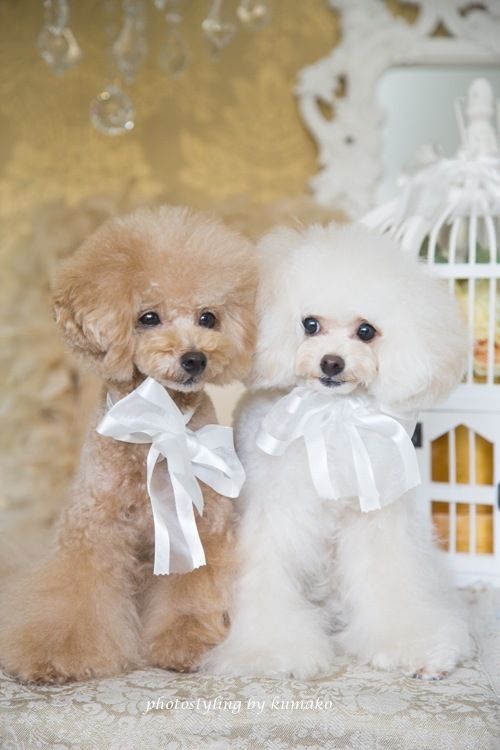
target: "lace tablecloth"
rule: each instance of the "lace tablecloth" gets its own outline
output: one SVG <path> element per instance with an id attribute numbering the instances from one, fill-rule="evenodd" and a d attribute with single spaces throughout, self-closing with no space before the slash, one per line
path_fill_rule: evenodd
<path id="1" fill-rule="evenodd" d="M 230 750 L 318 750 L 326 748 L 368 750 L 500 750 L 500 590 L 467 591 L 477 655 L 441 682 L 422 682 L 394 673 L 383 673 L 338 657 L 329 676 L 315 681 L 212 677 L 205 675 L 180 675 L 156 669 L 136 671 L 121 677 L 53 687 L 20 685 L 5 674 L 0 679 L 0 747 L 4 750 L 49 748 L 53 750 Z"/>

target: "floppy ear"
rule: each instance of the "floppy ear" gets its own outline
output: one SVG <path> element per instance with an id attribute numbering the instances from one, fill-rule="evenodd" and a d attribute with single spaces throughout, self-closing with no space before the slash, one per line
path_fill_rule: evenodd
<path id="1" fill-rule="evenodd" d="M 226 332 L 230 337 L 233 347 L 232 363 L 226 367 L 217 383 L 222 384 L 228 383 L 234 380 L 243 380 L 248 373 L 251 364 L 255 343 L 256 333 L 255 310 L 255 281 L 252 290 L 248 289 L 242 292 L 237 303 L 227 305 Z"/>
<path id="2" fill-rule="evenodd" d="M 443 282 L 431 276 L 424 269 L 416 267 L 413 278 L 408 279 L 408 288 L 405 293 L 404 304 L 397 307 L 398 312 L 382 333 L 379 352 L 379 373 L 373 392 L 382 402 L 399 406 L 404 409 L 418 409 L 427 408 L 446 397 L 460 381 L 465 371 L 467 344 L 467 335 L 462 317 L 455 300 L 446 288 Z"/>
<path id="3" fill-rule="evenodd" d="M 288 273 L 285 272 L 290 262 L 295 248 L 300 241 L 300 235 L 292 229 L 282 227 L 274 230 L 260 240 L 258 245 L 259 271 L 259 283 L 257 297 L 257 313 L 258 323 L 256 348 L 253 356 L 251 370 L 246 382 L 251 387 L 285 387 L 295 384 L 295 355 L 299 340 L 294 318 L 294 296 L 287 288 Z"/>
<path id="4" fill-rule="evenodd" d="M 133 335 L 134 325 L 131 295 L 120 281 L 116 269 L 111 269 L 96 256 L 95 234 L 77 251 L 74 256 L 64 263 L 57 274 L 53 286 L 53 308 L 56 322 L 62 331 L 65 341 L 79 355 L 104 379 L 124 382 L 130 380 L 133 374 Z"/>
<path id="5" fill-rule="evenodd" d="M 224 279 L 224 284 L 227 288 L 224 300 L 223 311 L 224 321 L 223 330 L 230 357 L 222 371 L 212 382 L 219 385 L 228 384 L 235 380 L 242 380 L 248 373 L 255 344 L 256 330 L 256 317 L 255 302 L 258 278 L 257 260 L 255 246 L 235 233 L 226 234 L 227 254 L 223 257 L 218 272 L 219 276 L 226 267 L 227 274 Z M 223 248 L 222 240 L 219 247 Z"/>

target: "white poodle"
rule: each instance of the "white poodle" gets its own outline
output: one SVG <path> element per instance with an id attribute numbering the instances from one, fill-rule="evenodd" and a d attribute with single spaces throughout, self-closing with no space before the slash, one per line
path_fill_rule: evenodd
<path id="1" fill-rule="evenodd" d="M 301 232 L 279 227 L 260 242 L 261 282 L 258 299 L 259 333 L 250 382 L 251 391 L 242 401 L 236 423 L 237 446 L 248 476 L 239 504 L 241 572 L 236 587 L 231 629 L 228 639 L 206 656 L 204 670 L 220 673 L 258 675 L 291 675 L 304 680 L 329 671 L 336 641 L 348 652 L 371 665 L 429 679 L 442 677 L 471 651 L 466 620 L 435 549 L 426 508 L 418 507 L 413 493 L 415 460 L 407 432 L 412 410 L 427 408 L 450 393 L 463 374 L 466 339 L 453 298 L 444 287 L 389 239 L 375 235 L 360 226 L 313 226 Z M 357 433 L 358 445 L 350 442 L 353 423 L 344 407 L 354 403 L 369 415 Z M 370 432 L 370 419 L 382 424 L 382 434 Z M 358 487 L 375 490 L 362 499 Z M 372 463 L 359 465 L 359 452 Z"/>

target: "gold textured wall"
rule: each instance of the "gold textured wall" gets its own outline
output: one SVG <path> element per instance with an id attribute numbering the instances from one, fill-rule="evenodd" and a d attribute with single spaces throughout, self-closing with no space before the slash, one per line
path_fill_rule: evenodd
<path id="1" fill-rule="evenodd" d="M 71 25 L 85 56 L 80 65 L 57 78 L 39 56 L 35 43 L 43 23 L 42 0 L 0 0 L 0 383 L 2 428 L 0 432 L 0 525 L 9 528 L 50 523 L 64 499 L 78 454 L 82 424 L 90 411 L 94 392 L 64 351 L 50 316 L 49 279 L 52 268 L 107 216 L 132 204 L 161 200 L 217 208 L 243 225 L 250 205 L 274 204 L 287 196 L 304 194 L 308 178 L 316 171 L 316 150 L 299 117 L 293 93 L 297 70 L 328 52 L 338 39 L 338 20 L 323 0 L 270 0 L 273 22 L 259 33 L 242 30 L 216 60 L 209 54 L 200 27 L 210 5 L 209 0 L 185 0 L 184 31 L 193 59 L 184 75 L 174 81 L 159 69 L 154 59 L 166 30 L 150 1 L 152 53 L 130 90 L 137 109 L 136 126 L 132 133 L 114 138 L 95 131 L 88 118 L 89 103 L 106 82 L 104 3 L 97 0 L 71 0 Z M 271 207 L 264 222 L 277 218 Z"/>
<path id="2" fill-rule="evenodd" d="M 42 24 L 42 0 L 0 0 L 0 217 L 11 237 L 29 224 L 33 207 L 62 196 L 71 204 L 91 194 L 106 192 L 121 193 L 133 179 L 135 191 L 143 198 L 160 195 L 203 208 L 237 195 L 248 194 L 261 202 L 304 191 L 308 177 L 315 172 L 315 148 L 300 120 L 292 92 L 297 71 L 332 48 L 338 33 L 338 21 L 323 0 L 271 0 L 272 23 L 258 33 L 240 29 L 232 43 L 214 60 L 201 34 L 201 23 L 210 5 L 208 0 L 186 0 L 183 28 L 194 59 L 180 79 L 171 79 L 157 67 L 155 57 L 165 32 L 161 16 L 150 3 L 152 53 L 130 90 L 137 107 L 136 128 L 129 134 L 112 138 L 94 131 L 88 116 L 89 102 L 106 81 L 104 11 L 100 0 L 72 0 L 71 25 L 85 55 L 80 65 L 57 78 L 40 58 L 34 45 Z"/>

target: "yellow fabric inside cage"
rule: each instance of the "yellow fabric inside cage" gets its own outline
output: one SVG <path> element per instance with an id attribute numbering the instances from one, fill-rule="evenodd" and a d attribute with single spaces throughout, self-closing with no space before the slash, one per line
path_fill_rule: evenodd
<path id="1" fill-rule="evenodd" d="M 432 442 L 431 456 L 432 464 L 432 482 L 444 482 L 455 481 L 459 484 L 465 484 L 472 483 L 480 485 L 493 485 L 493 445 L 488 441 L 478 434 L 474 434 L 475 460 L 475 483 L 469 476 L 469 429 L 463 425 L 459 425 L 455 430 L 455 442 L 456 472 L 455 477 L 450 477 L 449 433 L 444 434 Z"/>
<path id="2" fill-rule="evenodd" d="M 431 476 L 433 482 L 446 482 L 455 481 L 459 484 L 493 485 L 493 445 L 477 433 L 472 435 L 475 455 L 475 483 L 470 475 L 469 444 L 469 430 L 463 424 L 454 429 L 455 443 L 455 476 L 450 476 L 450 447 L 449 433 L 444 434 L 431 443 Z M 493 507 L 488 505 L 476 505 L 476 553 L 481 554 L 493 554 Z M 457 502 L 455 509 L 456 519 L 456 552 L 468 553 L 470 549 L 470 533 L 471 517 L 470 504 Z M 436 501 L 432 503 L 432 517 L 442 549 L 449 550 L 449 503 Z"/>
<path id="3" fill-rule="evenodd" d="M 493 554 L 493 507 L 489 505 L 476 505 L 476 554 Z M 455 534 L 456 532 L 455 552 L 462 553 L 470 553 L 470 519 L 471 515 L 469 503 L 457 503 L 455 508 L 456 518 Z M 446 551 L 452 551 L 449 544 L 450 538 L 450 519 L 449 502 L 435 501 L 432 504 L 432 518 L 440 547 Z"/>
<path id="4" fill-rule="evenodd" d="M 488 335 L 490 311 L 489 307 L 490 279 L 485 278 L 472 281 L 468 279 L 455 280 L 455 294 L 463 313 L 465 321 L 469 320 L 469 287 L 473 282 L 474 308 L 474 319 L 473 370 L 473 381 L 477 383 L 486 383 L 488 370 Z M 498 291 L 498 283 L 495 288 L 495 311 L 493 351 L 493 383 L 500 384 L 500 295 Z"/>

